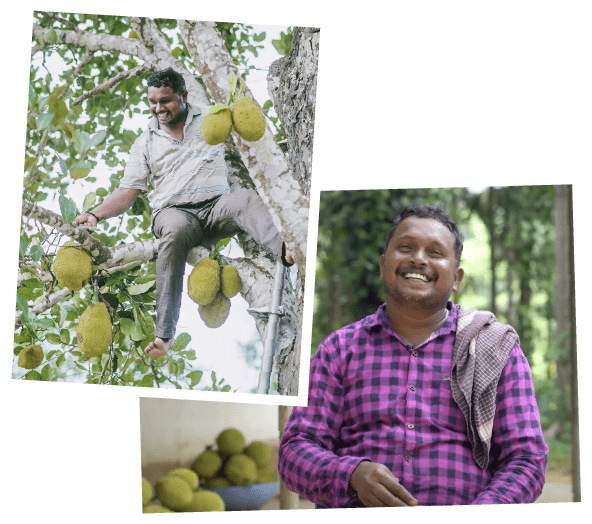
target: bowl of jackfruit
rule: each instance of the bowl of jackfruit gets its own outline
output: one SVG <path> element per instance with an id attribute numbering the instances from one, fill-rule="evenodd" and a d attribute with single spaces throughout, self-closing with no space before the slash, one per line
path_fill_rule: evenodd
<path id="1" fill-rule="evenodd" d="M 153 488 L 146 478 L 142 477 L 143 512 L 187 512 L 258 510 L 275 496 L 279 488 L 277 471 L 270 466 L 272 455 L 271 447 L 265 442 L 254 440 L 247 445 L 243 434 L 235 428 L 228 428 L 219 433 L 215 444 L 207 446 L 193 461 L 190 467 L 179 467 L 171 470 L 157 479 Z"/>

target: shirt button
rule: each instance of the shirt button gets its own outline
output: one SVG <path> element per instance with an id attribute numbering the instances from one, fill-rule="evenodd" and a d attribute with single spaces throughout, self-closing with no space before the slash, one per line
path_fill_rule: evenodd
<path id="1" fill-rule="evenodd" d="M 413 351 L 413 356 L 418 356 L 418 352 L 417 351 Z"/>
<path id="2" fill-rule="evenodd" d="M 404 457 L 406 461 L 410 461 L 411 460 L 411 456 L 409 455 L 407 455 Z"/>
<path id="3" fill-rule="evenodd" d="M 409 385 L 409 388 L 411 391 L 415 391 L 416 387 L 415 389 L 415 386 L 411 385 L 410 387 Z"/>
<path id="4" fill-rule="evenodd" d="M 415 428 L 414 427 L 414 425 L 412 424 L 408 424 L 408 428 L 411 429 Z"/>

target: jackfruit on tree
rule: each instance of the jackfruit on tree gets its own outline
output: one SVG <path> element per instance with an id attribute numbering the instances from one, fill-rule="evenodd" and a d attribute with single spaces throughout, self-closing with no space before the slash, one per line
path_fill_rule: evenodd
<path id="1" fill-rule="evenodd" d="M 238 272 L 234 266 L 230 265 L 227 265 L 222 268 L 221 275 L 221 291 L 227 298 L 231 298 L 238 294 L 242 287 L 241 279 Z"/>
<path id="2" fill-rule="evenodd" d="M 214 300 L 220 288 L 220 266 L 216 260 L 209 258 L 204 258 L 194 267 L 188 278 L 188 294 L 193 301 L 200 305 L 208 305 Z"/>
<path id="3" fill-rule="evenodd" d="M 230 110 L 227 106 L 221 105 L 216 105 L 211 108 L 209 113 L 203 121 L 200 129 L 204 140 L 210 145 L 216 145 L 225 142 L 228 138 L 232 129 L 232 115 Z"/>
<path id="4" fill-rule="evenodd" d="M 199 478 L 207 479 L 215 476 L 222 466 L 222 459 L 218 453 L 209 447 L 205 451 L 196 458 L 191 467 L 192 470 L 196 472 Z"/>
<path id="5" fill-rule="evenodd" d="M 76 241 L 68 241 L 57 251 L 53 265 L 53 272 L 60 284 L 74 291 L 80 290 L 89 280 L 92 273 L 91 257 Z"/>
<path id="6" fill-rule="evenodd" d="M 163 506 L 175 511 L 181 511 L 190 504 L 193 498 L 193 491 L 191 487 L 185 480 L 178 476 L 170 475 L 166 475 L 159 478 L 155 484 L 155 489 L 156 495 L 161 502 Z"/>
<path id="7" fill-rule="evenodd" d="M 106 306 L 102 301 L 94 304 L 89 305 L 86 310 L 82 313 L 77 329 L 77 333 L 78 347 L 86 356 L 93 357 L 100 355 L 108 350 L 112 340 L 112 326 L 111 319 L 107 310 Z"/>
<path id="8" fill-rule="evenodd" d="M 233 485 L 250 485 L 256 482 L 257 474 L 257 467 L 254 461 L 246 455 L 242 454 L 235 454 L 230 457 L 225 464 L 224 471 L 226 477 Z"/>
<path id="9" fill-rule="evenodd" d="M 223 430 L 218 436 L 217 439 L 218 450 L 225 455 L 229 456 L 242 453 L 245 447 L 245 440 L 243 434 L 238 429 L 232 428 Z"/>
<path id="10" fill-rule="evenodd" d="M 271 450 L 270 446 L 260 441 L 253 441 L 245 448 L 244 453 L 245 454 L 254 460 L 258 468 L 261 468 L 268 465 L 271 459 Z"/>
<path id="11" fill-rule="evenodd" d="M 240 97 L 234 104 L 232 110 L 232 120 L 235 131 L 246 141 L 257 141 L 264 135 L 266 126 L 264 117 L 259 107 L 255 101 L 247 97 Z"/>
<path id="12" fill-rule="evenodd" d="M 229 299 L 219 292 L 211 303 L 204 305 L 200 305 L 198 309 L 199 314 L 207 327 L 214 328 L 220 327 L 225 322 L 228 317 L 231 303 Z"/>
<path id="13" fill-rule="evenodd" d="M 19 352 L 18 359 L 18 366 L 25 369 L 33 369 L 41 364 L 43 360 L 44 356 L 43 350 L 40 345 L 28 345 Z"/>
<path id="14" fill-rule="evenodd" d="M 188 468 L 179 467 L 172 470 L 166 474 L 169 475 L 178 476 L 187 482 L 193 490 L 197 487 L 199 483 L 199 479 L 198 474 L 194 471 Z"/>
<path id="15" fill-rule="evenodd" d="M 145 506 L 154 498 L 154 492 L 152 487 L 150 483 L 146 478 L 142 476 L 142 505 Z"/>

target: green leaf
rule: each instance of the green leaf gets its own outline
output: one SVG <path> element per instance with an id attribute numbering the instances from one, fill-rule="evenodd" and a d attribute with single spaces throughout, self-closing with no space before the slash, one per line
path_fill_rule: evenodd
<path id="1" fill-rule="evenodd" d="M 70 175 L 72 179 L 79 179 L 87 177 L 91 170 L 90 168 L 77 167 L 73 167 L 70 171 Z"/>
<path id="2" fill-rule="evenodd" d="M 190 350 L 185 353 L 186 360 L 195 360 L 196 358 L 196 354 L 194 350 Z"/>
<path id="3" fill-rule="evenodd" d="M 254 41 L 258 42 L 262 42 L 266 37 L 266 32 L 262 32 L 253 36 Z"/>
<path id="4" fill-rule="evenodd" d="M 51 122 L 55 115 L 51 113 L 45 113 L 39 115 L 35 118 L 36 124 L 38 129 L 43 130 L 50 126 Z"/>
<path id="5" fill-rule="evenodd" d="M 230 391 L 231 387 L 230 385 L 226 385 L 219 391 L 226 392 Z"/>
<path id="6" fill-rule="evenodd" d="M 96 195 L 103 198 L 107 196 L 108 195 L 108 191 L 104 188 L 101 187 L 96 190 Z"/>
<path id="7" fill-rule="evenodd" d="M 191 340 L 191 336 L 187 333 L 183 333 L 179 334 L 175 339 L 173 347 L 173 351 L 177 352 L 181 351 L 186 348 L 189 343 Z"/>
<path id="8" fill-rule="evenodd" d="M 83 203 L 82 210 L 84 212 L 90 209 L 95 205 L 96 199 L 96 194 L 94 191 L 89 193 L 85 196 Z"/>
<path id="9" fill-rule="evenodd" d="M 68 344 L 70 341 L 70 333 L 68 329 L 64 328 L 62 328 L 60 332 L 60 338 L 62 343 L 64 344 Z"/>
<path id="10" fill-rule="evenodd" d="M 153 387 L 153 378 L 152 373 L 149 373 L 143 377 L 139 385 L 142 387 Z"/>
<path id="11" fill-rule="evenodd" d="M 120 318 L 120 326 L 121 332 L 128 336 L 135 341 L 140 341 L 144 336 L 142 332 L 141 328 L 137 323 L 130 319 L 126 318 Z"/>
<path id="12" fill-rule="evenodd" d="M 22 297 L 17 294 L 16 302 L 17 304 L 18 309 L 22 311 L 28 311 L 29 309 L 28 302 Z"/>
<path id="13" fill-rule="evenodd" d="M 105 139 L 107 135 L 107 131 L 106 130 L 102 130 L 93 135 L 91 139 L 90 137 L 89 144 L 89 148 L 96 147 L 102 143 Z"/>
<path id="14" fill-rule="evenodd" d="M 198 371 L 189 372 L 191 373 L 187 374 L 187 378 L 191 380 L 190 385 L 190 387 L 194 387 L 196 385 L 200 382 L 203 375 L 203 371 L 197 370 Z"/>
<path id="15" fill-rule="evenodd" d="M 46 341 L 52 344 L 57 345 L 61 345 L 62 343 L 60 336 L 54 333 L 47 333 L 45 337 Z"/>
<path id="16" fill-rule="evenodd" d="M 59 204 L 62 215 L 62 217 L 66 223 L 71 224 L 74 220 L 76 216 L 76 206 L 74 202 L 70 199 L 65 197 L 64 195 L 60 194 L 59 199 Z"/>
<path id="17" fill-rule="evenodd" d="M 33 380 L 42 381 L 43 379 L 42 375 L 37 371 L 35 370 L 31 370 L 33 371 L 28 372 L 24 378 L 27 380 Z"/>
<path id="18" fill-rule="evenodd" d="M 146 283 L 142 284 L 140 284 L 132 285 L 128 287 L 128 293 L 131 295 L 138 295 L 146 292 L 155 285 L 155 280 L 153 280 Z"/>
<path id="19" fill-rule="evenodd" d="M 175 58 L 179 58 L 183 53 L 183 49 L 179 47 L 175 47 L 177 48 L 173 49 L 172 54 Z"/>

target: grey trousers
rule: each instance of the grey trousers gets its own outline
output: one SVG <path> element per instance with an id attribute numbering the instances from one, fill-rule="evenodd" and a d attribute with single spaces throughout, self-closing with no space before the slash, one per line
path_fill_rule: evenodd
<path id="1" fill-rule="evenodd" d="M 240 232 L 244 232 L 251 236 L 256 242 L 277 258 L 281 255 L 282 239 L 265 205 L 257 193 L 251 189 L 223 195 L 194 206 L 181 206 L 166 208 L 158 212 L 153 222 L 153 231 L 156 237 L 160 239 L 156 264 L 157 273 L 156 284 L 156 298 L 157 318 L 155 336 L 162 338 L 174 337 L 180 311 L 186 260 L 189 250 L 198 245 L 209 245 Z"/>

